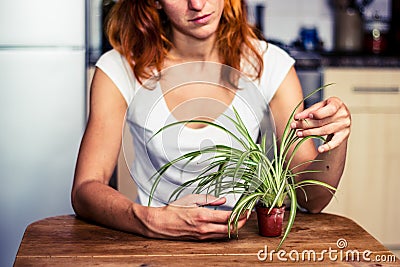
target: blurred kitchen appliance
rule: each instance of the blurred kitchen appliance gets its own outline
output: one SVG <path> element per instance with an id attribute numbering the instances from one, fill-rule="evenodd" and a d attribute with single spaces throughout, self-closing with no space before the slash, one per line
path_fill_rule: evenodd
<path id="1" fill-rule="evenodd" d="M 316 89 L 322 86 L 322 57 L 318 52 L 310 51 L 299 50 L 295 48 L 289 49 L 289 53 L 296 61 L 295 65 L 296 71 L 300 81 L 302 88 L 304 97 L 313 92 Z M 323 90 L 320 90 L 309 98 L 304 101 L 305 109 L 316 103 L 322 101 L 323 97 Z"/>
<path id="2" fill-rule="evenodd" d="M 296 60 L 295 66 L 298 77 L 301 84 L 303 95 L 306 96 L 312 93 L 316 89 L 322 86 L 323 81 L 322 64 L 322 57 L 318 52 L 314 51 L 299 50 L 299 49 L 291 47 L 289 50 L 289 54 Z M 304 102 L 304 108 L 308 108 L 314 104 L 323 100 L 323 90 L 320 90 L 308 98 Z M 321 141 L 317 139 L 313 139 L 314 143 L 317 148 L 320 144 L 321 146 Z"/>
<path id="3" fill-rule="evenodd" d="M 390 48 L 392 52 L 396 54 L 400 54 L 400 0 L 391 0 L 392 4 L 391 8 L 392 12 L 391 17 L 390 44 L 391 44 Z"/>
<path id="4" fill-rule="evenodd" d="M 340 52 L 361 52 L 363 49 L 363 13 L 366 7 L 371 4 L 374 0 L 331 0 L 330 2 L 333 8 L 334 12 L 334 50 Z"/>
<path id="5" fill-rule="evenodd" d="M 265 12 L 265 8 L 266 10 L 265 4 L 260 1 L 252 0 L 254 1 L 245 1 L 245 5 L 247 14 L 248 23 L 254 27 L 255 31 L 255 33 L 259 39 L 265 39 L 264 34 Z"/>
<path id="6" fill-rule="evenodd" d="M 265 12 L 265 5 L 260 3 L 255 6 L 255 25 L 256 29 L 260 32 L 257 33 L 259 38 L 262 39 L 264 38 L 264 30 Z"/>
<path id="7" fill-rule="evenodd" d="M 50 216 L 73 213 L 70 201 L 70 193 L 78 149 L 86 118 L 85 109 L 86 97 L 86 45 L 85 36 L 86 2 L 81 0 L 12 0 L 14 1 L 0 1 L 0 121 L 1 128 L 0 149 L 0 177 L 1 181 L 0 202 L 0 266 L 12 266 L 23 234 L 27 225 L 39 219 Z"/>
<path id="8" fill-rule="evenodd" d="M 309 51 L 315 50 L 319 42 L 319 40 L 316 28 L 302 28 L 300 31 L 300 33 L 301 39 L 300 39 L 304 49 L 307 50 L 311 50 Z"/>
<path id="9" fill-rule="evenodd" d="M 283 42 L 279 40 L 268 40 L 268 42 L 273 44 L 281 48 L 286 51 L 289 55 L 295 59 L 295 67 L 299 80 L 301 84 L 304 96 L 308 95 L 316 89 L 322 86 L 322 58 L 321 54 L 317 50 L 313 51 L 305 50 L 297 40 L 294 44 L 288 45 Z M 323 100 L 323 90 L 320 90 L 305 101 L 305 106 L 306 108 L 318 102 Z"/>
<path id="10" fill-rule="evenodd" d="M 362 15 L 360 11 L 354 6 L 354 1 L 350 0 L 333 0 L 334 12 L 334 50 L 341 52 L 361 52 L 363 48 L 363 26 Z"/>
<path id="11" fill-rule="evenodd" d="M 322 50 L 323 46 L 323 42 L 320 40 L 317 28 L 314 26 L 310 26 L 308 27 L 301 27 L 299 31 L 299 35 L 298 39 L 292 44 L 296 47 L 306 51 L 318 51 Z"/>
<path id="12" fill-rule="evenodd" d="M 93 65 L 98 59 L 101 56 L 102 52 L 103 33 L 102 16 L 103 12 L 102 11 L 102 0 L 87 0 L 87 30 L 88 56 L 89 64 Z"/>
<path id="13" fill-rule="evenodd" d="M 110 11 L 117 1 L 118 0 L 103 0 L 102 3 L 102 25 L 103 29 L 102 34 L 103 38 L 102 39 L 102 53 L 104 53 L 112 49 L 112 47 L 109 42 L 104 30 L 106 25 L 108 16 Z"/>
<path id="14" fill-rule="evenodd" d="M 88 0 L 88 57 L 90 65 L 95 65 L 100 56 L 112 48 L 109 42 L 105 33 L 105 29 L 107 16 L 117 0 Z"/>

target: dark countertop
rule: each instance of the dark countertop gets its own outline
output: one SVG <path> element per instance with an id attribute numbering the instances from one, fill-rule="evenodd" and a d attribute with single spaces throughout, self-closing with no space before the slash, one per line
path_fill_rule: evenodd
<path id="1" fill-rule="evenodd" d="M 381 55 L 362 53 L 340 53 L 336 52 L 314 51 L 306 51 L 296 48 L 288 49 L 287 48 L 287 52 L 297 61 L 295 65 L 297 69 L 301 69 L 305 70 L 310 69 L 316 69 L 322 67 L 357 67 L 380 68 L 400 68 L 400 54 L 379 54 Z"/>
<path id="2" fill-rule="evenodd" d="M 362 54 L 348 54 L 326 53 L 321 53 L 321 65 L 324 67 L 367 67 L 390 68 L 400 68 L 400 55 L 384 55 Z"/>

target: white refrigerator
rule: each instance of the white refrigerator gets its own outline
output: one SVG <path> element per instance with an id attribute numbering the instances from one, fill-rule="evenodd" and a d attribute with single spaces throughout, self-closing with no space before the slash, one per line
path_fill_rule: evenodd
<path id="1" fill-rule="evenodd" d="M 28 224 L 45 217 L 73 213 L 70 201 L 70 195 L 76 158 L 85 123 L 86 69 L 85 25 L 86 15 L 86 0 L 0 0 L 0 215 L 0 266 L 12 266 L 24 231 Z"/>

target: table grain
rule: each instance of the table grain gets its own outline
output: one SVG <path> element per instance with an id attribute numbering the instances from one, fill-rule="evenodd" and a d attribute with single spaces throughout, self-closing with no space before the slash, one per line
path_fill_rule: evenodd
<path id="1" fill-rule="evenodd" d="M 257 264 L 269 264 L 287 266 L 295 266 L 303 263 L 308 266 L 321 265 L 342 266 L 400 266 L 400 260 L 360 226 L 348 218 L 325 213 L 315 214 L 308 214 L 298 213 L 296 220 L 288 237 L 281 248 L 280 257 L 277 252 L 270 252 L 276 249 L 281 238 L 268 238 L 259 236 L 257 226 L 255 213 L 251 217 L 244 227 L 240 230 L 238 238 L 208 241 L 179 241 L 152 239 L 111 229 L 90 223 L 80 219 L 73 215 L 58 216 L 44 219 L 33 223 L 27 227 L 22 240 L 16 257 L 14 266 L 171 266 L 251 266 Z M 366 255 L 364 260 L 362 254 Z"/>

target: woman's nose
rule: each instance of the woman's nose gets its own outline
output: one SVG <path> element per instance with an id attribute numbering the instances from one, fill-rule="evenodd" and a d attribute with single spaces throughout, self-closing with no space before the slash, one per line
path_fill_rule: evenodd
<path id="1" fill-rule="evenodd" d="M 202 10 L 207 0 L 188 0 L 189 9 L 193 10 L 197 10 L 198 11 Z"/>

